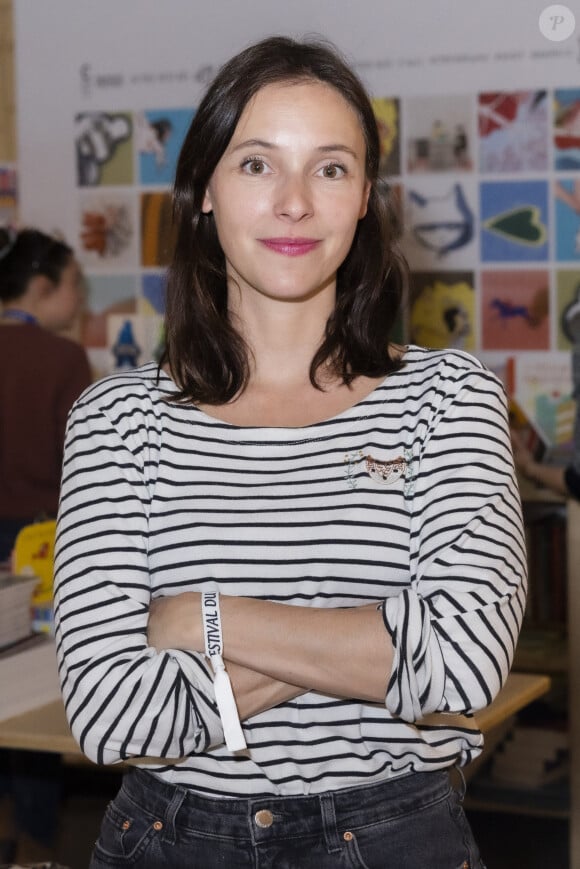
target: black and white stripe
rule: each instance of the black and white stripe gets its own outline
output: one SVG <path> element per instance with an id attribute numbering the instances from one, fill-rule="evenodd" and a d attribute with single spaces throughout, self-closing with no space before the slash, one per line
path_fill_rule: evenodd
<path id="1" fill-rule="evenodd" d="M 133 757 L 159 758 L 146 766 L 171 781 L 214 795 L 295 794 L 317 792 L 465 762 L 480 753 L 482 740 L 470 713 L 488 704 L 506 678 L 525 607 L 525 557 L 519 499 L 514 479 L 503 391 L 496 378 L 468 355 L 455 351 L 428 351 L 413 347 L 407 351 L 404 368 L 390 376 L 364 400 L 330 420 L 302 428 L 242 428 L 223 423 L 192 407 L 166 401 L 176 387 L 152 365 L 95 383 L 77 402 L 69 419 L 62 486 L 55 574 L 57 638 L 62 687 L 73 732 L 88 756 L 102 764 Z M 158 653 L 146 644 L 149 596 L 201 589 L 216 581 L 223 594 L 258 597 L 301 606 L 337 607 L 382 601 L 385 624 L 394 639 L 395 661 L 385 705 L 341 700 L 312 691 L 243 723 L 250 756 L 233 758 L 226 749 L 213 695 L 210 668 L 202 655 L 178 650 Z M 381 462 L 405 456 L 407 474 L 389 486 L 372 479 L 360 457 L 369 454 Z"/>

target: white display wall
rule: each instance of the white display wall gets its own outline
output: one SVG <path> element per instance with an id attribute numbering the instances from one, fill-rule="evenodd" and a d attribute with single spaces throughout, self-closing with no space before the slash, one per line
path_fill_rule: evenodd
<path id="1" fill-rule="evenodd" d="M 511 371 L 522 400 L 556 441 L 569 385 L 569 343 L 561 324 L 561 313 L 580 291 L 580 14 L 577 31 L 560 43 L 541 34 L 537 20 L 547 4 L 526 0 L 457 3 L 453 0 L 298 0 L 285 4 L 272 0 L 214 0 L 210 3 L 193 0 L 48 0 L 15 0 L 21 222 L 62 233 L 76 249 L 89 279 L 89 314 L 83 336 L 98 374 L 115 366 L 112 348 L 128 318 L 144 351 L 156 345 L 168 246 L 171 179 L 181 141 L 205 86 L 220 64 L 238 50 L 266 34 L 322 35 L 335 42 L 359 71 L 374 99 L 384 145 L 383 168 L 402 204 L 406 227 L 404 245 L 414 274 L 409 326 L 411 339 L 423 344 L 461 347 L 486 359 L 507 378 Z"/>

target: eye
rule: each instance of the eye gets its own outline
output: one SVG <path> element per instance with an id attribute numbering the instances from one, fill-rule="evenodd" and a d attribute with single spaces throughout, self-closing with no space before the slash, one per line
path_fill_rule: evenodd
<path id="1" fill-rule="evenodd" d="M 259 175 L 268 174 L 269 168 L 263 159 L 259 157 L 251 157 L 244 160 L 241 165 L 241 169 L 245 174 L 257 176 Z"/>
<path id="2" fill-rule="evenodd" d="M 347 174 L 347 169 L 343 164 L 332 162 L 333 163 L 326 164 L 319 172 L 323 177 L 330 180 L 334 180 L 342 177 Z"/>

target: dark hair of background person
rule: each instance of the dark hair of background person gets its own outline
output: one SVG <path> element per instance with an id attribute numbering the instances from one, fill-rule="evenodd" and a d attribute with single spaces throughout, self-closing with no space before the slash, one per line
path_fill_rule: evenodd
<path id="1" fill-rule="evenodd" d="M 56 286 L 60 281 L 62 272 L 70 263 L 74 251 L 66 244 L 38 230 L 25 229 L 18 232 L 0 227 L 0 302 L 7 303 L 12 302 L 23 296 L 31 279 L 39 275 L 45 276 Z"/>
<path id="2" fill-rule="evenodd" d="M 319 367 L 328 362 L 334 374 L 348 384 L 359 375 L 377 377 L 398 369 L 401 363 L 390 358 L 388 342 L 408 280 L 408 267 L 396 244 L 399 229 L 391 194 L 385 185 L 379 185 L 380 141 L 372 106 L 362 83 L 333 46 L 320 40 L 300 42 L 284 37 L 270 37 L 239 53 L 221 68 L 198 108 L 185 139 L 178 159 L 173 194 L 175 245 L 168 275 L 166 299 L 165 352 L 159 364 L 167 363 L 180 390 L 172 397 L 176 400 L 221 404 L 230 400 L 245 388 L 249 374 L 249 352 L 244 340 L 228 320 L 226 265 L 212 213 L 204 214 L 201 209 L 206 189 L 248 102 L 262 88 L 270 84 L 318 81 L 335 88 L 355 111 L 360 120 L 366 144 L 366 177 L 371 183 L 367 214 L 359 221 L 351 249 L 338 274 L 336 306 L 327 323 L 325 338 L 311 362 L 310 381 L 319 389 L 316 377 Z"/>

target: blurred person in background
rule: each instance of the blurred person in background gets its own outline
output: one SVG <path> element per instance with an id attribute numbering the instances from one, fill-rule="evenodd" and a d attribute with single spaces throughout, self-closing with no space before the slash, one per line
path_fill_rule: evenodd
<path id="1" fill-rule="evenodd" d="M 83 301 L 81 271 L 71 248 L 62 242 L 32 228 L 19 231 L 0 229 L 0 470 L 0 562 L 8 560 L 18 530 L 38 518 L 55 517 L 57 508 L 66 417 L 72 403 L 91 381 L 89 364 L 84 350 L 80 345 L 58 333 L 70 328 L 80 313 Z"/>
<path id="2" fill-rule="evenodd" d="M 522 476 L 540 486 L 551 490 L 558 494 L 580 500 L 580 283 L 575 289 L 575 297 L 564 310 L 562 316 L 562 329 L 572 344 L 571 363 L 573 386 L 572 394 L 576 402 L 574 422 L 572 452 L 569 460 L 565 465 L 549 464 L 537 459 L 526 444 L 525 440 L 517 430 L 512 427 L 511 434 L 515 465 Z"/>
<path id="3" fill-rule="evenodd" d="M 73 402 L 92 379 L 86 353 L 80 345 L 58 333 L 70 328 L 81 312 L 83 300 L 81 271 L 71 248 L 61 241 L 35 229 L 16 230 L 0 228 L 0 562 L 7 565 L 17 534 L 25 526 L 37 520 L 55 517 L 58 503 L 65 426 L 68 412 Z M 60 756 L 7 750 L 0 752 L 0 861 L 48 859 L 54 846 L 57 825 L 60 793 Z"/>

